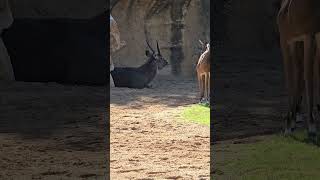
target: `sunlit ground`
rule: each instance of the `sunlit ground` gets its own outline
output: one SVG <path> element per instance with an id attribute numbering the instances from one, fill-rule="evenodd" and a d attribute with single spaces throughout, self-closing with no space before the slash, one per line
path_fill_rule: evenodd
<path id="1" fill-rule="evenodd" d="M 209 126 L 191 122 L 182 117 L 185 109 L 197 102 L 197 84 L 195 80 L 191 79 L 176 79 L 170 76 L 158 76 L 152 87 L 140 90 L 125 88 L 111 88 L 111 102 L 110 107 L 111 115 L 110 128 L 111 132 L 110 141 L 110 151 L 112 155 L 110 161 L 110 165 L 111 179 L 209 179 L 210 161 L 210 130 Z"/>
<path id="2" fill-rule="evenodd" d="M 215 174 L 215 179 L 226 179 L 261 180 L 267 179 L 274 180 L 282 179 L 299 180 L 306 180 L 319 179 L 320 175 L 320 148 L 312 144 L 306 142 L 306 132 L 299 132 L 290 137 L 285 137 L 281 135 L 276 135 L 260 137 L 254 140 L 250 139 L 245 140 L 241 140 L 220 143 L 213 146 L 215 154 L 215 167 L 213 167 Z"/>
<path id="3" fill-rule="evenodd" d="M 202 124 L 209 126 L 210 124 L 210 108 L 206 106 L 197 104 L 185 108 L 182 113 L 182 116 L 185 120 L 197 123 Z"/>

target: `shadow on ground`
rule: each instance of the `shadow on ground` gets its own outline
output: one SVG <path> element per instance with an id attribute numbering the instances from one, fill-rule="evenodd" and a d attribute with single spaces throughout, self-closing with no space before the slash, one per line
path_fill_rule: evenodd
<path id="1" fill-rule="evenodd" d="M 171 76 L 162 75 L 157 77 L 152 84 L 152 88 L 139 89 L 119 88 L 111 88 L 111 104 L 118 105 L 122 106 L 127 104 L 134 103 L 138 101 L 137 105 L 132 107 L 137 109 L 142 108 L 141 102 L 147 103 L 151 105 L 162 104 L 171 107 L 183 106 L 193 104 L 198 102 L 197 98 L 198 92 L 197 82 L 193 79 L 180 78 L 176 78 Z M 126 97 L 123 96 L 125 93 Z"/>
<path id="2" fill-rule="evenodd" d="M 1 82 L 0 87 L 0 120 L 0 133 L 15 134 L 25 139 L 54 139 L 57 141 L 64 139 L 64 145 L 73 147 L 74 149 L 89 148 L 94 150 L 98 147 L 90 145 L 90 143 L 96 142 L 100 148 L 104 147 L 106 128 L 106 112 L 106 89 L 103 87 L 69 86 L 65 86 L 54 83 L 26 83 L 22 82 L 8 83 Z"/>
<path id="3" fill-rule="evenodd" d="M 280 131 L 283 125 L 283 116 L 287 109 L 286 102 L 286 95 L 283 74 L 282 60 L 277 56 L 245 57 L 233 57 L 220 55 L 215 58 L 215 73 L 214 77 L 215 105 L 215 116 L 213 116 L 213 121 L 216 134 L 216 140 L 222 140 L 266 134 L 275 133 Z"/>
<path id="4" fill-rule="evenodd" d="M 107 143 L 108 115 L 106 100 L 106 87 L 68 86 L 52 83 L 0 82 L 0 89 L 0 162 L 1 166 L 0 179 L 81 179 L 86 178 L 105 179 L 104 175 L 108 174 L 108 156 L 109 147 Z"/>

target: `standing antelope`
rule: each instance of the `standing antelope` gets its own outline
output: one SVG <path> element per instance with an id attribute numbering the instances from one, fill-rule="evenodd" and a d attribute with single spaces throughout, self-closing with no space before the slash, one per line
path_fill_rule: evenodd
<path id="1" fill-rule="evenodd" d="M 315 55 L 320 52 L 320 0 L 281 0 L 281 8 L 278 15 L 278 23 L 280 34 L 280 42 L 283 56 L 286 80 L 289 97 L 288 96 L 289 109 L 286 121 L 285 133 L 291 133 L 295 126 L 296 109 L 299 104 L 299 96 L 301 96 L 303 90 L 300 85 L 304 81 L 306 102 L 307 104 L 307 115 L 308 135 L 313 141 L 316 136 L 316 124 L 313 116 L 314 94 L 314 66 L 319 63 L 319 56 Z M 298 41 L 303 43 L 303 48 L 297 46 Z M 316 83 L 319 84 L 319 79 L 316 79 Z M 320 92 L 316 92 L 318 97 Z M 297 54 L 300 50 L 302 53 Z M 316 78 L 320 78 L 318 74 Z"/>
<path id="2" fill-rule="evenodd" d="M 210 102 L 210 45 L 208 42 L 206 45 L 206 49 L 201 55 L 198 61 L 196 68 L 198 81 L 199 85 L 200 95 L 200 101 L 204 100 Z M 199 41 L 203 47 L 204 44 L 202 42 L 202 41 L 199 40 Z"/>

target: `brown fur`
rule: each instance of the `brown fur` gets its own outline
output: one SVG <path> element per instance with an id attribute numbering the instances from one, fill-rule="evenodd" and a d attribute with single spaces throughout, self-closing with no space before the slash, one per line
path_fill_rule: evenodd
<path id="1" fill-rule="evenodd" d="M 303 80 L 305 80 L 305 86 L 308 115 L 308 129 L 310 134 L 315 134 L 315 124 L 312 111 L 313 107 L 314 95 L 313 91 L 314 89 L 314 69 L 315 63 L 319 59 L 317 58 L 315 62 L 316 55 L 316 40 L 320 43 L 316 35 L 320 30 L 319 16 L 320 4 L 318 0 L 283 0 L 278 16 L 278 24 L 280 35 L 280 41 L 283 57 L 286 80 L 289 98 L 289 111 L 286 123 L 286 132 L 290 133 L 292 128 L 295 126 L 295 115 L 296 111 L 303 88 L 302 89 Z M 296 45 L 299 41 L 303 43 L 303 48 Z M 319 82 L 318 78 L 315 82 Z"/>
<path id="2" fill-rule="evenodd" d="M 203 52 L 198 61 L 198 63 L 196 67 L 198 80 L 200 93 L 200 101 L 202 98 L 209 99 L 210 95 L 210 49 L 208 46 L 205 52 Z"/>

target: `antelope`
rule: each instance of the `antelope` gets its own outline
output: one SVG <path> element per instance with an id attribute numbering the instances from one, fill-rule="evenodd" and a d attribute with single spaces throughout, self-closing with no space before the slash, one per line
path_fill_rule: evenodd
<path id="1" fill-rule="evenodd" d="M 288 92 L 288 100 L 289 108 L 286 120 L 285 121 L 285 134 L 290 134 L 295 128 L 297 109 L 301 102 L 302 91 L 305 91 L 305 95 L 307 107 L 307 114 L 308 134 L 309 138 L 313 139 L 316 138 L 316 124 L 313 116 L 314 94 L 314 66 L 318 65 L 317 78 L 315 81 L 318 88 L 320 83 L 319 74 L 319 68 L 320 36 L 320 0 L 283 0 L 277 17 L 277 21 L 280 34 L 280 42 L 283 58 L 285 75 L 286 79 L 286 84 Z M 303 43 L 303 48 L 298 46 L 298 42 Z M 319 89 L 317 95 L 319 99 Z M 318 103 L 318 111 L 320 110 Z"/>
<path id="2" fill-rule="evenodd" d="M 206 49 L 201 55 L 198 61 L 196 68 L 198 81 L 200 93 L 199 94 L 200 98 L 200 102 L 203 100 L 211 102 L 209 101 L 210 97 L 210 45 L 208 42 L 206 45 Z M 203 48 L 204 45 L 200 39 L 199 41 Z"/>
<path id="3" fill-rule="evenodd" d="M 145 52 L 148 59 L 144 64 L 139 67 L 135 68 L 136 67 L 115 67 L 111 74 L 113 78 L 115 85 L 115 87 L 124 87 L 140 89 L 144 88 L 148 88 L 152 87 L 148 84 L 156 77 L 158 70 L 164 69 L 163 68 L 168 64 L 167 60 L 163 57 L 160 51 L 159 45 L 157 40 L 157 54 L 150 45 L 147 39 L 146 42 L 151 52 L 148 50 Z"/>

